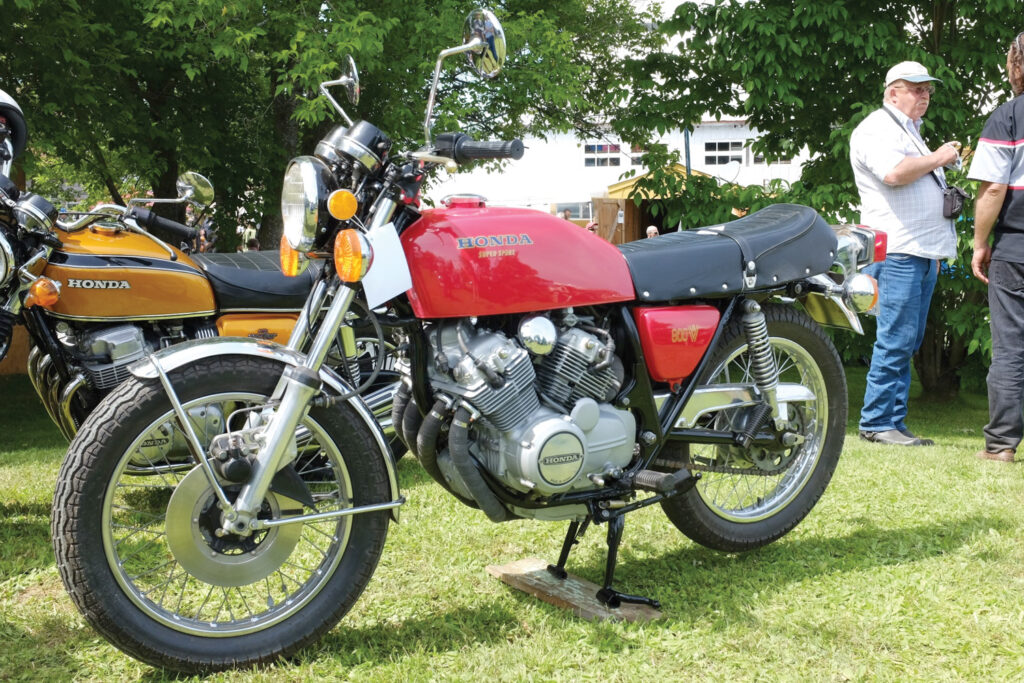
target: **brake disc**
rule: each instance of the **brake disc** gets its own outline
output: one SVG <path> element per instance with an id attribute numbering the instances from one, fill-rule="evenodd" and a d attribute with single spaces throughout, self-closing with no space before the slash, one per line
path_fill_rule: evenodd
<path id="1" fill-rule="evenodd" d="M 225 587 L 244 586 L 260 580 L 270 575 L 283 565 L 295 549 L 302 534 L 303 523 L 287 524 L 256 532 L 248 538 L 231 534 L 219 537 L 214 533 L 220 527 L 220 512 L 215 494 L 201 466 L 197 466 L 177 485 L 168 505 L 166 517 L 166 535 L 168 547 L 176 560 L 189 574 L 208 584 Z M 267 492 L 259 518 L 280 518 L 282 496 Z M 286 503 L 289 508 L 295 507 L 295 503 Z"/>

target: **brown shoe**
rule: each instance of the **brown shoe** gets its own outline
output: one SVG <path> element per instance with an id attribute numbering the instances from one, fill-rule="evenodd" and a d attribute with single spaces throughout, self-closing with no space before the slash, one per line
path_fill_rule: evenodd
<path id="1" fill-rule="evenodd" d="M 1015 460 L 1015 451 L 1012 449 L 1004 449 L 994 452 L 984 449 L 975 454 L 977 458 L 987 460 L 1009 463 L 1013 463 Z"/>

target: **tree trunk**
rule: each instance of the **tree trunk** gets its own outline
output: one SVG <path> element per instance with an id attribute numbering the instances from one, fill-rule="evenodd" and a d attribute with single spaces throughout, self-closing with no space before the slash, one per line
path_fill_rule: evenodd
<path id="1" fill-rule="evenodd" d="M 276 97 L 273 101 L 273 118 L 275 139 L 277 140 L 283 162 L 277 170 L 276 174 L 268 173 L 258 237 L 264 248 L 276 249 L 283 233 L 283 224 L 280 209 L 280 183 L 288 160 L 296 156 L 299 134 L 298 123 L 291 117 L 296 107 L 292 98 Z"/>
<path id="2" fill-rule="evenodd" d="M 960 388 L 959 368 L 963 365 L 966 355 L 963 345 L 956 340 L 950 340 L 951 343 L 947 346 L 944 326 L 938 326 L 929 321 L 926 327 L 924 338 L 921 347 L 914 357 L 914 364 L 925 396 L 940 401 L 951 400 L 957 396 Z"/>

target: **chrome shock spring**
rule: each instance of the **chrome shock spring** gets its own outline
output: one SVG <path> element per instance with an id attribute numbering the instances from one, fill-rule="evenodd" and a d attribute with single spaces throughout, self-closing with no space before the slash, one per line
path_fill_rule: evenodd
<path id="1" fill-rule="evenodd" d="M 756 301 L 748 299 L 743 304 L 744 313 L 741 320 L 747 340 L 751 374 L 757 387 L 762 393 L 771 409 L 771 417 L 778 421 L 782 418 L 777 401 L 777 391 L 779 376 L 779 371 L 768 334 L 767 323 L 761 307 Z"/>

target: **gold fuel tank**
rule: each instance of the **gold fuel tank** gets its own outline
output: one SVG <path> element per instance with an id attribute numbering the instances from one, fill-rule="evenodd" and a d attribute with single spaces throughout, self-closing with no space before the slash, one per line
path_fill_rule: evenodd
<path id="1" fill-rule="evenodd" d="M 149 237 L 102 224 L 71 233 L 56 231 L 63 247 L 54 251 L 43 274 L 61 284 L 60 300 L 48 308 L 55 316 L 70 319 L 100 321 L 123 320 L 146 320 L 214 315 L 216 307 L 213 291 L 204 273 L 186 254 L 171 246 L 176 258 L 172 259 L 166 248 Z"/>

